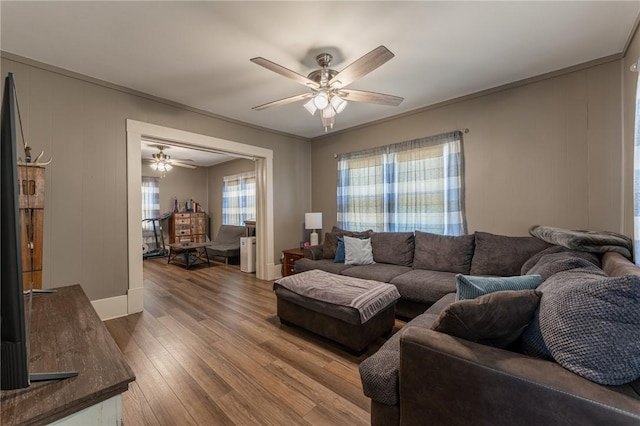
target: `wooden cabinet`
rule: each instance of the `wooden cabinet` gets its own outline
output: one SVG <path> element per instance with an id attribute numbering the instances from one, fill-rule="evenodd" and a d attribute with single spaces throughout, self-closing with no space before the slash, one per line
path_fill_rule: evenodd
<path id="1" fill-rule="evenodd" d="M 283 251 L 283 270 L 282 272 L 283 276 L 287 276 L 295 274 L 294 265 L 295 261 L 304 257 L 304 251 L 301 249 L 289 249 Z"/>
<path id="2" fill-rule="evenodd" d="M 206 242 L 206 215 L 202 212 L 195 213 L 191 212 L 187 212 L 183 213 L 175 213 L 171 216 L 170 225 L 170 244 L 186 242 L 201 243 Z"/>
<path id="3" fill-rule="evenodd" d="M 43 285 L 42 280 L 43 258 L 43 240 L 45 184 L 45 168 L 36 166 L 18 166 L 20 223 L 21 229 L 21 244 L 23 276 L 23 289 L 28 291 L 33 283 L 33 289 L 41 289 Z"/>

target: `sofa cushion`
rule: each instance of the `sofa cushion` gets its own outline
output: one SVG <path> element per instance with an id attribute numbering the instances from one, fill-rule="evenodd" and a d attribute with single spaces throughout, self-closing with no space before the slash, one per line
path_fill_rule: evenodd
<path id="1" fill-rule="evenodd" d="M 474 235 L 449 236 L 416 231 L 415 234 L 415 250 L 413 262 L 413 268 L 418 269 L 469 274 L 470 272 L 474 250 Z"/>
<path id="2" fill-rule="evenodd" d="M 336 274 L 340 274 L 345 270 L 354 266 L 350 265 L 346 265 L 343 263 L 336 263 L 332 260 L 328 259 L 312 260 L 307 258 L 303 258 L 296 261 L 294 265 L 294 270 L 298 273 L 307 271 L 315 269 L 318 269 Z"/>
<path id="3" fill-rule="evenodd" d="M 429 270 L 413 269 L 392 279 L 390 283 L 397 287 L 402 299 L 423 303 L 429 305 L 434 303 L 447 294 L 451 293 L 455 293 L 456 289 L 455 273 Z"/>
<path id="4" fill-rule="evenodd" d="M 345 236 L 343 238 L 345 249 L 345 258 L 344 263 L 348 265 L 369 265 L 374 263 L 371 242 L 370 238 L 363 239 Z"/>
<path id="5" fill-rule="evenodd" d="M 634 381 L 640 377 L 640 275 L 618 277 L 608 277 L 584 283 L 575 281 L 559 287 L 552 297 L 546 297 L 545 303 L 540 305 L 540 324 L 543 338 L 556 362 L 571 371 L 589 380 L 606 385 L 619 385 Z"/>
<path id="6" fill-rule="evenodd" d="M 354 277 L 363 279 L 380 281 L 382 282 L 389 283 L 395 277 L 401 275 L 406 272 L 411 271 L 410 267 L 379 263 L 368 265 L 364 265 L 356 266 L 350 265 L 351 267 L 342 271 L 342 275 Z"/>
<path id="7" fill-rule="evenodd" d="M 520 337 L 524 329 L 531 321 L 538 306 L 541 294 L 533 290 L 509 291 L 492 292 L 473 299 L 457 301 L 446 308 L 432 326 L 433 330 L 437 331 L 470 341 L 501 348 L 507 348 Z"/>
<path id="8" fill-rule="evenodd" d="M 405 266 L 412 266 L 414 253 L 414 234 L 411 232 L 379 232 L 371 234 L 371 240 L 373 251 L 373 255 L 375 263 L 384 263 Z"/>
<path id="9" fill-rule="evenodd" d="M 515 237 L 496 235 L 484 232 L 475 232 L 475 248 L 471 265 L 470 275 L 479 275 L 509 276 L 520 275 L 522 266 L 531 256 L 551 246 L 551 245 L 535 237 Z"/>
<path id="10" fill-rule="evenodd" d="M 506 277 L 481 277 L 458 274 L 456 277 L 456 300 L 474 299 L 480 296 L 498 291 L 511 290 L 519 290 L 534 289 L 541 284 L 541 275 L 529 275 Z"/>
<path id="11" fill-rule="evenodd" d="M 348 236 L 358 238 L 369 238 L 373 231 L 369 230 L 361 232 L 354 232 L 342 230 L 338 228 L 334 227 L 332 232 L 326 233 L 323 244 L 323 249 L 322 254 L 324 259 L 334 259 L 336 255 L 337 243 L 337 236 Z"/>

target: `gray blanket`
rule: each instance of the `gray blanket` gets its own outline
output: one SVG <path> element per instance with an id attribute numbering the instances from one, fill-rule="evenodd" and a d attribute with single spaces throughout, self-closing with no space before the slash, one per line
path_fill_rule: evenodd
<path id="1" fill-rule="evenodd" d="M 337 305 L 351 307 L 359 311 L 361 323 L 364 323 L 383 309 L 395 302 L 400 296 L 395 286 L 380 282 L 333 274 L 319 270 L 312 270 L 282 278 L 275 282 L 293 292 L 306 297 Z"/>
<path id="2" fill-rule="evenodd" d="M 633 243 L 631 239 L 623 235 L 611 232 L 601 231 L 569 230 L 547 226 L 535 225 L 530 228 L 529 232 L 531 235 L 549 243 L 565 247 L 573 250 L 596 253 L 604 253 L 610 251 L 618 252 L 630 260 L 633 260 Z"/>

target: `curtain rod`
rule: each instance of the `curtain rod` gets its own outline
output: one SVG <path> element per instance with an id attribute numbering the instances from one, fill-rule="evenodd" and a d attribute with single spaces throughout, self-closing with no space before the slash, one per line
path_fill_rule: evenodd
<path id="1" fill-rule="evenodd" d="M 450 132 L 456 132 L 456 131 L 461 133 L 466 134 L 470 132 L 469 128 L 463 128 L 461 129 L 457 129 Z M 333 156 L 335 160 L 336 159 L 338 158 L 338 154 L 334 154 Z"/>

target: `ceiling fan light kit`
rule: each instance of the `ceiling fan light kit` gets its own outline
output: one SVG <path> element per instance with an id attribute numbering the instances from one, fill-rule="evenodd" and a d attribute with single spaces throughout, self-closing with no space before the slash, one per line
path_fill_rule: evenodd
<path id="1" fill-rule="evenodd" d="M 316 56 L 316 60 L 321 69 L 313 71 L 306 77 L 261 57 L 251 59 L 251 61 L 283 76 L 291 79 L 309 88 L 311 92 L 282 99 L 255 107 L 254 110 L 259 110 L 303 100 L 307 100 L 303 106 L 312 116 L 319 109 L 322 124 L 326 132 L 335 125 L 335 117 L 345 109 L 348 101 L 378 104 L 382 105 L 397 106 L 403 101 L 402 97 L 350 89 L 344 89 L 347 85 L 371 72 L 395 56 L 386 47 L 380 46 L 357 60 L 340 72 L 329 68 L 333 56 L 325 52 Z"/>
<path id="2" fill-rule="evenodd" d="M 178 166 L 193 169 L 197 168 L 190 164 L 185 164 L 178 161 L 172 160 L 170 156 L 164 153 L 164 149 L 168 147 L 161 145 L 155 146 L 159 149 L 159 153 L 155 154 L 152 154 L 152 159 L 146 161 L 150 161 L 150 167 L 155 171 L 163 172 L 162 173 L 161 177 L 164 177 L 166 172 L 172 170 L 174 166 Z M 184 161 L 193 161 L 191 160 L 181 160 Z"/>

